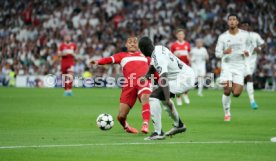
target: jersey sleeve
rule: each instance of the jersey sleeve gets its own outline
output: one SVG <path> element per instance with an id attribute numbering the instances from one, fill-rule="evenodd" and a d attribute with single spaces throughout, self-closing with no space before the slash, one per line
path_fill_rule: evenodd
<path id="1" fill-rule="evenodd" d="M 205 58 L 205 60 L 208 60 L 209 58 L 208 52 L 206 48 L 204 48 Z"/>
<path id="2" fill-rule="evenodd" d="M 164 47 L 156 47 L 152 58 L 154 63 L 153 64 L 155 68 L 159 75 L 163 75 L 161 74 L 168 72 L 168 63 L 167 59 L 170 59 L 168 58 L 167 58 Z"/>
<path id="3" fill-rule="evenodd" d="M 253 44 L 251 42 L 251 38 L 249 32 L 246 33 L 245 47 L 244 51 L 246 51 L 250 54 L 248 55 L 252 55 L 254 48 Z"/>
<path id="4" fill-rule="evenodd" d="M 215 50 L 215 53 L 216 57 L 221 58 L 223 55 L 223 49 L 224 51 L 223 44 L 223 40 L 221 39 L 223 39 L 221 35 L 220 35 L 217 42 Z"/>
<path id="5" fill-rule="evenodd" d="M 257 35 L 257 46 L 263 45 L 265 42 L 264 41 L 258 33 Z"/>
<path id="6" fill-rule="evenodd" d="M 116 53 L 118 54 L 115 54 L 109 57 L 103 58 L 98 60 L 98 64 L 100 65 L 111 64 L 119 64 L 121 62 L 122 56 L 124 54 L 120 53 Z"/>

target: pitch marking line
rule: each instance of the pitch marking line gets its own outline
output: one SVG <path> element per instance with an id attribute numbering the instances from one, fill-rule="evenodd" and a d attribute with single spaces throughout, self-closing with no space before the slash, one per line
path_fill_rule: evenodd
<path id="1" fill-rule="evenodd" d="M 48 148 L 67 147 L 78 147 L 95 146 L 113 146 L 132 145 L 152 145 L 177 144 L 264 144 L 273 143 L 269 141 L 216 141 L 190 142 L 164 142 L 160 141 L 156 142 L 157 141 L 153 141 L 151 142 L 142 142 L 124 143 L 104 143 L 86 144 L 69 144 L 51 145 L 28 145 L 10 146 L 0 146 L 0 149 L 14 149 L 33 148 Z"/>

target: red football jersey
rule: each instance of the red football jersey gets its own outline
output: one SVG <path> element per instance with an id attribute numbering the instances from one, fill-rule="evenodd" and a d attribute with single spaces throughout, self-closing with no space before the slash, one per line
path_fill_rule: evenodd
<path id="1" fill-rule="evenodd" d="M 145 57 L 141 52 L 129 53 L 131 52 L 120 52 L 109 57 L 98 60 L 98 63 L 101 65 L 114 63 L 115 64 L 120 64 L 122 68 L 123 74 L 125 78 L 130 79 L 132 75 L 132 79 L 136 79 L 139 78 L 147 73 L 149 66 L 150 62 L 150 58 L 149 57 Z"/>
<path id="2" fill-rule="evenodd" d="M 179 57 L 180 61 L 181 59 L 185 64 L 190 65 L 188 57 L 188 53 L 189 54 L 191 49 L 190 47 L 190 43 L 185 41 L 182 43 L 177 42 L 179 41 L 175 41 L 171 46 L 171 52 L 176 55 L 180 55 Z"/>
<path id="3" fill-rule="evenodd" d="M 61 43 L 59 47 L 59 51 L 61 52 L 63 56 L 62 57 L 62 62 L 72 62 L 73 64 L 74 60 L 74 55 L 77 49 L 77 45 L 74 43 Z"/>

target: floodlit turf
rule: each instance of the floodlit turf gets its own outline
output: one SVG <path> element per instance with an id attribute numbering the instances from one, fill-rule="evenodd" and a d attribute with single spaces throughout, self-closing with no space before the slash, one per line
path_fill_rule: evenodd
<path id="1" fill-rule="evenodd" d="M 221 90 L 205 90 L 202 98 L 198 97 L 195 90 L 190 92 L 191 105 L 177 108 L 182 118 L 187 125 L 188 129 L 186 133 L 177 135 L 172 138 L 167 138 L 163 141 L 144 141 L 143 139 L 146 135 L 141 134 L 135 135 L 125 133 L 117 121 L 115 121 L 115 126 L 109 131 L 102 131 L 96 127 L 96 117 L 101 113 L 109 113 L 115 118 L 118 111 L 119 97 L 120 93 L 120 89 L 74 89 L 74 97 L 63 97 L 63 89 L 30 89 L 0 88 L 0 161 L 103 161 L 107 160 L 114 161 L 166 161 L 241 161 L 276 161 L 276 143 L 271 143 L 270 138 L 276 135 L 276 92 L 272 92 L 256 91 L 256 99 L 260 107 L 258 110 L 251 110 L 246 92 L 238 99 L 232 98 L 232 121 L 228 123 L 223 122 L 223 113 L 221 105 Z M 130 114 L 128 119 L 130 124 L 140 130 L 142 121 L 141 116 L 141 107 L 138 101 Z M 172 123 L 166 112 L 163 112 L 163 128 L 165 131 L 170 129 Z"/>

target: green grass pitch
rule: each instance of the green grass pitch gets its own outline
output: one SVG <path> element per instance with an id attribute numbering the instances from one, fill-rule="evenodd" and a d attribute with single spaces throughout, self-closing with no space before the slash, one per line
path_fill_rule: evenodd
<path id="1" fill-rule="evenodd" d="M 276 92 L 272 92 L 256 91 L 255 96 L 260 108 L 254 111 L 249 106 L 249 101 L 245 91 L 239 99 L 232 98 L 232 121 L 228 123 L 223 121 L 223 112 L 221 102 L 222 90 L 205 90 L 202 98 L 197 96 L 195 90 L 190 92 L 191 105 L 177 108 L 188 129 L 186 133 L 180 134 L 162 141 L 144 141 L 143 138 L 147 136 L 142 134 L 134 135 L 125 133 L 117 121 L 115 119 L 115 126 L 109 131 L 102 131 L 96 127 L 96 117 L 101 113 L 109 113 L 116 119 L 119 103 L 120 89 L 74 89 L 74 97 L 63 97 L 63 89 L 46 89 L 0 88 L 0 161 L 103 161 L 107 160 L 114 161 L 188 161 L 276 161 L 276 143 L 270 142 L 271 137 L 276 136 Z M 129 123 L 140 130 L 142 121 L 141 116 L 141 107 L 138 101 L 128 117 Z M 164 131 L 171 129 L 172 122 L 164 110 L 162 117 Z M 152 123 L 149 128 L 153 130 Z"/>

